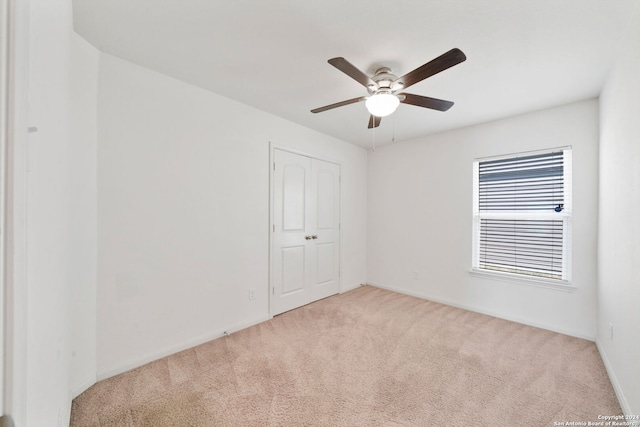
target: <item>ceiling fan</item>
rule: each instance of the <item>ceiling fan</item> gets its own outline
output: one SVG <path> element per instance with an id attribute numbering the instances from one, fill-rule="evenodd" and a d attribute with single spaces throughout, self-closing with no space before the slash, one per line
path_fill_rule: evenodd
<path id="1" fill-rule="evenodd" d="M 408 87 L 466 60 L 466 56 L 461 50 L 454 48 L 447 52 L 399 78 L 392 74 L 389 67 L 379 67 L 371 78 L 341 57 L 329 59 L 328 63 L 332 65 L 367 88 L 370 96 L 363 96 L 328 105 L 311 110 L 312 113 L 317 113 L 358 102 L 364 101 L 370 114 L 368 128 L 374 128 L 380 126 L 381 118 L 393 113 L 400 103 L 408 104 L 440 111 L 446 111 L 453 106 L 454 102 L 402 92 Z"/>

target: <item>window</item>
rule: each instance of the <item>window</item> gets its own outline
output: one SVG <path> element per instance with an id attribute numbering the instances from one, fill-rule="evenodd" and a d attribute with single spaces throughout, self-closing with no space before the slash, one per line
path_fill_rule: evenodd
<path id="1" fill-rule="evenodd" d="M 560 148 L 549 151 L 525 153 L 501 157 L 474 160 L 474 183 L 473 270 L 513 277 L 524 277 L 566 285 L 570 279 L 571 188 L 571 148 Z"/>

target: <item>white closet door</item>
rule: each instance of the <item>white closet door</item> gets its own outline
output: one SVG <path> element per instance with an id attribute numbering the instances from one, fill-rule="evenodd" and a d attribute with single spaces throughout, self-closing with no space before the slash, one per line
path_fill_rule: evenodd
<path id="1" fill-rule="evenodd" d="M 339 213 L 340 189 L 340 166 L 336 164 L 314 159 L 312 165 L 312 187 L 313 211 L 310 216 L 310 222 L 312 234 L 313 248 L 311 253 L 315 257 L 310 261 L 313 267 L 312 282 L 310 283 L 311 301 L 321 299 L 339 292 L 339 283 L 340 221 Z"/>
<path id="2" fill-rule="evenodd" d="M 274 168 L 272 184 L 273 212 L 271 259 L 271 314 L 275 315 L 339 292 L 339 267 L 340 227 L 339 223 L 340 177 L 340 165 L 281 150 L 274 149 Z"/>

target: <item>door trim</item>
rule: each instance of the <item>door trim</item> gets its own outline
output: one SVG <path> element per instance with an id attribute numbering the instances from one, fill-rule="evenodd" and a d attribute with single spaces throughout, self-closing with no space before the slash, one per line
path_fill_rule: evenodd
<path id="1" fill-rule="evenodd" d="M 11 337 L 11 324 L 12 302 L 8 294 L 6 262 L 7 258 L 7 238 L 9 230 L 7 221 L 8 167 L 8 149 L 11 138 L 10 124 L 13 114 L 12 89 L 13 89 L 11 56 L 13 47 L 12 42 L 13 38 L 12 29 L 14 22 L 12 18 L 13 6 L 9 0 L 0 0 L 0 115 L 0 268 L 0 383 L 2 387 L 0 394 L 0 415 L 3 415 L 9 411 L 10 405 L 11 385 L 9 381 L 12 364 L 12 355 L 10 349 Z"/>
<path id="2" fill-rule="evenodd" d="M 26 420 L 26 361 L 24 356 L 27 352 L 27 323 L 26 319 L 27 297 L 25 284 L 27 275 L 26 252 L 26 197 L 28 125 L 29 33 L 29 0 L 0 0 L 0 85 L 0 103 L 4 114 L 0 124 L 2 159 L 1 183 L 2 215 L 0 222 L 3 251 L 2 256 L 1 289 L 3 293 L 2 330 L 4 347 L 2 388 L 1 397 L 2 403 L 0 425 L 13 425 L 12 416 L 18 426 Z"/>
<path id="3" fill-rule="evenodd" d="M 274 218 L 274 172 L 275 150 L 279 150 L 306 157 L 318 160 L 336 164 L 340 167 L 340 177 L 342 176 L 343 170 L 343 162 L 320 155 L 312 154 L 289 146 L 283 145 L 270 141 L 269 146 L 269 219 L 268 228 L 269 238 L 268 277 L 268 306 L 269 318 L 273 317 L 272 303 L 273 301 L 273 272 Z M 339 228 L 340 232 L 339 253 L 339 263 L 338 267 L 340 274 L 339 273 L 338 294 L 343 292 L 342 282 L 343 249 L 342 216 L 343 198 L 342 183 L 340 180 L 339 209 Z"/>

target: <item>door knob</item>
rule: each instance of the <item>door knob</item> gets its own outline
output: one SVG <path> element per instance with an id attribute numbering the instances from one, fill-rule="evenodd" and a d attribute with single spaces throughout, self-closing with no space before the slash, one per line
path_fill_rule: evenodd
<path id="1" fill-rule="evenodd" d="M 308 240 L 312 239 L 312 236 L 307 235 L 306 237 L 305 235 L 305 239 Z"/>
<path id="2" fill-rule="evenodd" d="M 312 239 L 316 239 L 319 237 L 316 235 L 312 235 L 311 237 Z"/>

